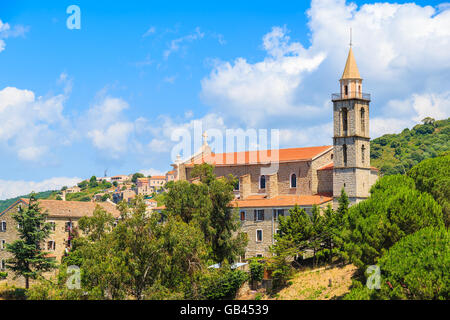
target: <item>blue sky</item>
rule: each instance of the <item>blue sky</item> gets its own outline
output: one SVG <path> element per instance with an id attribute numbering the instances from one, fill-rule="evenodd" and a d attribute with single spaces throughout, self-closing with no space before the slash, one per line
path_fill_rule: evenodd
<path id="1" fill-rule="evenodd" d="M 204 129 L 279 129 L 281 133 L 280 147 L 294 147 L 331 144 L 331 110 L 330 93 L 336 92 L 348 50 L 349 27 L 353 28 L 354 51 L 364 82 L 364 91 L 372 93 L 371 116 L 371 136 L 376 137 L 385 133 L 398 132 L 428 116 L 447 118 L 450 112 L 450 15 L 449 4 L 436 1 L 381 3 L 370 1 L 317 0 L 313 1 L 173 1 L 169 2 L 125 1 L 30 1 L 0 2 L 0 155 L 0 199 L 35 191 L 59 187 L 93 175 L 101 176 L 106 168 L 111 175 L 142 171 L 148 174 L 164 173 L 170 169 L 171 151 L 176 143 L 171 140 L 171 134 L 178 129 L 192 130 L 194 121 L 201 121 Z M 66 25 L 68 5 L 78 5 L 81 10 L 81 30 L 69 30 Z"/>

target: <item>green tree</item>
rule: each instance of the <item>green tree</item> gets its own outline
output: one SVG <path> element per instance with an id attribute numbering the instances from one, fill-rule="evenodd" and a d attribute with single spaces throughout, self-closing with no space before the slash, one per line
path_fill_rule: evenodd
<path id="1" fill-rule="evenodd" d="M 429 300 L 449 300 L 450 296 L 450 274 L 449 270 L 450 262 L 450 236 L 449 231 L 444 228 L 427 227 L 405 237 L 392 246 L 379 260 L 378 265 L 381 271 L 380 289 L 376 290 L 371 290 L 361 284 L 352 289 L 345 299 L 351 300 L 370 299 L 384 299 Z"/>
<path id="2" fill-rule="evenodd" d="M 136 184 L 137 183 L 137 179 L 140 178 L 144 178 L 145 176 L 144 174 L 140 173 L 135 173 L 134 175 L 133 173 L 132 180 L 131 179 L 132 183 Z"/>
<path id="3" fill-rule="evenodd" d="M 96 177 L 97 176 L 92 176 L 89 181 L 88 187 L 89 186 L 91 188 L 99 187 L 97 186 L 99 185 Z"/>
<path id="4" fill-rule="evenodd" d="M 7 260 L 7 268 L 11 270 L 15 273 L 15 277 L 19 276 L 23 276 L 25 280 L 26 289 L 29 289 L 29 279 L 36 279 L 44 272 L 49 271 L 56 267 L 54 260 L 48 257 L 48 252 L 43 251 L 41 246 L 49 236 L 51 232 L 51 225 L 46 222 L 47 214 L 43 213 L 33 193 L 29 199 L 28 207 L 24 208 L 20 206 L 18 212 L 12 215 L 13 219 L 17 222 L 17 228 L 19 239 L 10 244 L 7 244 L 6 250 L 14 256 Z"/>
<path id="5" fill-rule="evenodd" d="M 372 194 L 368 199 L 353 206 L 348 210 L 348 214 L 344 216 L 344 226 L 342 236 L 344 243 L 343 249 L 352 262 L 362 269 L 366 266 L 376 264 L 378 260 L 391 246 L 404 237 L 428 226 L 439 227 L 443 225 L 442 209 L 430 195 L 419 191 L 408 186 L 394 186 L 390 188 L 384 188 L 385 182 L 394 179 L 408 181 L 408 177 L 399 178 L 382 177 L 372 189 Z"/>
<path id="6" fill-rule="evenodd" d="M 446 226 L 450 226 L 450 155 L 439 157 L 432 159 L 428 159 L 423 161 L 414 167 L 408 172 L 408 176 L 414 180 L 417 189 L 423 192 L 427 192 L 433 196 L 434 198 L 442 207 Z"/>

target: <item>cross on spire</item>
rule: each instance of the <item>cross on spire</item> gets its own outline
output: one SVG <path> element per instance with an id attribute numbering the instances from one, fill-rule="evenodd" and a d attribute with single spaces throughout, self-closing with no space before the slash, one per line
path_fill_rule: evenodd
<path id="1" fill-rule="evenodd" d="M 202 136 L 203 136 L 203 145 L 207 145 L 207 140 L 208 136 L 206 131 L 205 131 Z"/>

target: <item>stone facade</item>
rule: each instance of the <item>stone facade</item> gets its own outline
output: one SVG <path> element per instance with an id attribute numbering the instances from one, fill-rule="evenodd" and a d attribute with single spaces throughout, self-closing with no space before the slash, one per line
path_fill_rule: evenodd
<path id="1" fill-rule="evenodd" d="M 47 211 L 48 215 L 47 222 L 54 224 L 54 228 L 48 239 L 40 245 L 44 252 L 49 252 L 49 257 L 55 259 L 58 264 L 61 260 L 64 255 L 66 250 L 70 250 L 71 246 L 69 230 L 76 233 L 79 219 L 83 216 L 87 216 L 92 215 L 96 205 L 95 203 L 89 202 L 56 201 L 52 200 L 39 200 L 39 204 L 43 211 Z M 0 214 L 0 222 L 6 222 L 6 231 L 0 231 L 0 262 L 5 261 L 12 256 L 1 245 L 3 239 L 6 247 L 7 243 L 11 244 L 18 239 L 17 224 L 11 215 L 19 210 L 19 206 L 27 206 L 27 200 L 23 199 L 18 201 Z M 8 272 L 8 277 L 0 282 L 6 282 L 10 285 L 15 285 L 21 287 L 25 287 L 25 280 L 22 276 L 14 280 L 14 275 L 11 271 L 6 269 L 1 271 Z M 100 203 L 101 207 L 105 209 L 116 217 L 118 217 L 119 213 L 113 204 L 105 203 Z M 43 275 L 48 278 L 55 275 L 56 270 Z M 70 223 L 73 228 L 69 229 Z M 30 284 L 34 283 L 31 280 Z"/>

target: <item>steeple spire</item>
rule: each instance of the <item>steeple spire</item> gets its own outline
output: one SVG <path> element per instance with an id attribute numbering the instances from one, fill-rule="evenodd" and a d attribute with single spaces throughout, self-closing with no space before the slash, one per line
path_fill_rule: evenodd
<path id="1" fill-rule="evenodd" d="M 361 79 L 358 68 L 356 62 L 351 45 L 349 51 L 349 52 L 344 71 L 341 79 Z"/>

